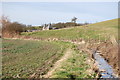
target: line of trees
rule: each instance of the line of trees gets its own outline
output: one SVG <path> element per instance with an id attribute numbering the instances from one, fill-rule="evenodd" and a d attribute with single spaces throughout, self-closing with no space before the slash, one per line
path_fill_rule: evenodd
<path id="1" fill-rule="evenodd" d="M 81 26 L 83 24 L 79 24 L 72 22 L 67 22 L 65 23 L 60 23 L 52 24 L 52 27 L 61 28 L 73 27 L 77 26 Z"/>
<path id="2" fill-rule="evenodd" d="M 26 30 L 42 30 L 42 27 L 44 26 L 37 26 L 27 25 L 26 28 Z"/>
<path id="3" fill-rule="evenodd" d="M 71 20 L 71 22 L 61 23 L 62 22 L 51 24 L 53 28 L 57 29 L 70 27 L 73 27 L 86 25 L 90 24 L 86 22 L 82 24 L 83 23 L 76 23 L 76 20 L 79 18 L 73 17 Z"/>
<path id="4" fill-rule="evenodd" d="M 42 30 L 43 26 L 38 26 L 26 25 L 16 22 L 12 22 L 7 18 L 9 17 L 2 16 L 0 20 L 0 22 L 2 25 L 2 27 L 0 27 L 0 31 L 2 35 L 2 37 L 12 37 L 18 35 L 20 35 L 21 32 L 27 32 L 35 30 Z M 80 24 L 76 23 L 77 18 L 75 17 L 73 18 L 72 18 L 71 22 L 61 23 L 55 23 L 50 25 L 52 25 L 52 29 L 57 29 L 71 27 L 80 26 L 90 24 L 88 23 Z"/>

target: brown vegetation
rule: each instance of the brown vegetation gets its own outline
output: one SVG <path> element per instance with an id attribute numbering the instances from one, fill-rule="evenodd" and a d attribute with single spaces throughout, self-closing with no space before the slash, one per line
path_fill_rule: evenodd
<path id="1" fill-rule="evenodd" d="M 4 16 L 3 15 L 0 21 L 0 22 L 2 25 L 2 37 L 14 37 L 12 36 L 18 35 L 22 32 L 24 31 L 26 26 L 20 23 L 16 22 L 12 22 L 6 17 Z"/>

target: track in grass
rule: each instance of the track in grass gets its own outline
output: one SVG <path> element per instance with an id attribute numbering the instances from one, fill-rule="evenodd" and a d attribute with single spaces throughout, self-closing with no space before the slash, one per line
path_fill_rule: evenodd
<path id="1" fill-rule="evenodd" d="M 63 76 L 61 76 L 65 74 L 60 72 L 59 76 L 56 78 L 63 78 L 67 77 L 68 78 L 72 78 L 69 76 L 74 75 L 78 76 L 77 77 L 81 76 L 82 77 L 88 78 L 94 76 L 94 74 L 89 75 L 89 73 L 86 73 L 85 69 L 90 69 L 89 64 L 87 64 L 86 65 L 85 58 L 88 57 L 86 53 L 86 56 L 83 52 L 82 54 L 75 50 L 76 49 L 75 45 L 72 44 L 68 42 L 55 41 L 55 42 L 38 41 L 30 40 L 20 40 L 8 39 L 4 39 L 3 42 L 3 70 L 2 68 L 3 74 L 2 78 L 11 78 L 9 77 L 18 78 L 37 78 L 48 77 L 52 77 L 57 74 L 53 74 L 56 73 L 56 69 L 58 69 L 62 67 L 66 67 L 67 66 L 68 69 L 72 69 L 72 72 L 68 70 L 67 73 L 67 75 Z M 64 62 L 66 65 L 63 65 Z M 77 69 L 78 71 L 75 70 Z M 59 74 L 59 69 L 58 72 Z M 67 52 L 66 50 L 67 48 Z M 75 64 L 74 62 L 75 60 Z M 69 64 L 70 62 L 70 66 Z M 80 75 L 79 73 L 80 71 Z M 74 65 L 76 66 L 73 66 Z M 78 74 L 75 74 L 76 73 Z"/>
<path id="2" fill-rule="evenodd" d="M 54 67 L 50 69 L 46 75 L 44 75 L 44 78 L 50 78 L 52 76 L 50 75 L 54 75 L 53 74 L 57 68 L 61 67 L 62 63 L 66 61 L 71 55 L 72 51 L 73 50 L 69 48 L 68 50 L 67 48 L 67 50 L 64 54 L 61 59 L 56 62 L 53 66 Z"/>
<path id="3" fill-rule="evenodd" d="M 52 42 L 36 41 L 32 41 L 28 40 L 30 41 L 24 40 L 12 40 L 4 39 L 3 42 L 2 62 L 3 63 L 2 66 L 2 70 L 3 74 L 2 77 L 4 78 L 8 78 L 12 77 L 16 78 L 17 77 L 24 78 L 28 78 L 31 74 L 36 73 L 37 73 L 38 72 L 35 70 L 41 69 L 41 71 L 37 71 L 41 73 L 40 74 L 39 77 L 41 74 L 45 74 L 47 71 L 53 64 L 56 60 L 60 58 L 61 55 L 62 57 L 64 50 L 70 45 L 63 43 Z"/>

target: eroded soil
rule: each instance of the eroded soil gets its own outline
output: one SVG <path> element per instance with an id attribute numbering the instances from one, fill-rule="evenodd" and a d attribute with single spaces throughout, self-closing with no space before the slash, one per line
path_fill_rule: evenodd
<path id="1" fill-rule="evenodd" d="M 115 44 L 110 41 L 106 41 L 108 42 L 104 42 L 93 44 L 93 42 L 89 43 L 89 46 L 88 44 L 87 48 L 92 50 L 96 50 L 100 51 L 100 55 L 104 57 L 104 58 L 113 68 L 116 73 L 117 71 L 116 75 L 117 73 L 120 77 L 120 72 L 119 68 L 120 70 L 119 64 L 120 64 L 118 55 L 119 57 L 120 54 L 119 53 L 120 45 Z"/>

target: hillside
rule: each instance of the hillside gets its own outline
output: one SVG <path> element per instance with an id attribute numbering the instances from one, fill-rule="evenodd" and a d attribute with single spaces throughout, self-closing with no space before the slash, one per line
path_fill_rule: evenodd
<path id="1" fill-rule="evenodd" d="M 117 34 L 118 30 L 118 19 L 112 19 L 114 20 L 110 20 L 97 23 L 88 25 L 87 27 L 83 26 L 81 26 L 65 29 L 56 30 L 52 30 L 46 31 L 48 30 L 44 31 L 36 32 L 30 32 L 27 33 L 25 32 L 20 35 L 35 37 L 40 38 L 55 38 L 62 39 L 73 40 L 77 40 L 81 38 L 86 40 L 93 39 L 99 40 L 97 39 L 104 40 L 109 39 L 111 35 L 116 36 L 114 37 L 118 38 L 118 32 Z"/>
<path id="2" fill-rule="evenodd" d="M 90 25 L 90 26 L 94 27 L 98 27 L 99 26 L 103 27 L 103 26 L 107 28 L 107 27 L 111 28 L 110 27 L 114 28 L 118 28 L 118 19 L 111 19 L 113 20 L 109 20 L 101 22 L 100 22 Z"/>

